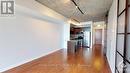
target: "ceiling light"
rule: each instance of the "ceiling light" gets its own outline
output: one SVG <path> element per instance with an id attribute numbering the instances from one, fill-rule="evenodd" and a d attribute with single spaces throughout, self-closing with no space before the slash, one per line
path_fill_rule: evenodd
<path id="1" fill-rule="evenodd" d="M 78 6 L 75 7 L 78 8 Z"/>
<path id="2" fill-rule="evenodd" d="M 97 25 L 97 27 L 101 27 L 101 25 Z"/>

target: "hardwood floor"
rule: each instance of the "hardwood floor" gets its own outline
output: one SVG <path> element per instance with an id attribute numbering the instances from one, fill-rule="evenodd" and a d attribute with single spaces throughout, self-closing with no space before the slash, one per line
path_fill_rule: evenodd
<path id="1" fill-rule="evenodd" d="M 94 49 L 84 48 L 79 48 L 78 53 L 77 51 L 74 55 L 74 53 L 66 53 L 68 52 L 64 50 L 60 50 L 56 52 L 41 58 L 25 64 L 18 67 L 12 69 L 2 73 L 111 73 L 110 69 L 105 56 L 103 56 L 102 50 L 100 45 L 96 45 L 92 48 Z"/>

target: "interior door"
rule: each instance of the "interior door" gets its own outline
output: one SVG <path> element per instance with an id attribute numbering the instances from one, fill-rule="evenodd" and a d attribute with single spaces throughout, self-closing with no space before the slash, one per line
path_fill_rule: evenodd
<path id="1" fill-rule="evenodd" d="M 102 44 L 102 29 L 96 29 L 95 32 L 95 44 Z"/>

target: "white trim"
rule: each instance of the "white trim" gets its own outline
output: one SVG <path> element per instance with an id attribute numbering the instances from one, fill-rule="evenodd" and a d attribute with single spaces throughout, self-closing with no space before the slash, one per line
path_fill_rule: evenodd
<path id="1" fill-rule="evenodd" d="M 32 61 L 39 58 L 46 56 L 59 50 L 60 50 L 62 49 L 57 49 L 55 50 L 54 50 L 50 52 L 43 54 L 34 58 L 29 59 L 16 64 L 14 64 L 2 69 L 0 69 L 0 73 L 1 73 L 8 70 L 16 67 L 24 64 Z"/>

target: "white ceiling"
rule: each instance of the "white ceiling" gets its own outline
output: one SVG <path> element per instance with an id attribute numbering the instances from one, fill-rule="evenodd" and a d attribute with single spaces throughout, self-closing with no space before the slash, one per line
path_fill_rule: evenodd
<path id="1" fill-rule="evenodd" d="M 37 1 L 46 6 L 50 8 L 59 13 L 68 18 L 73 18 L 81 22 L 92 21 L 101 21 L 105 19 L 105 16 L 110 8 L 111 4 L 112 4 L 112 0 L 74 0 L 80 8 L 85 14 L 80 13 L 80 12 L 75 6 L 71 0 L 37 0 Z"/>

